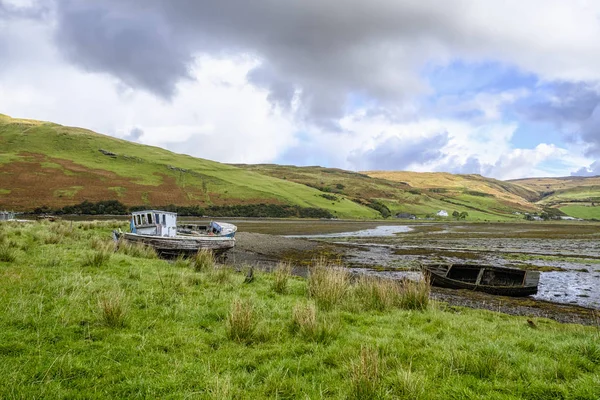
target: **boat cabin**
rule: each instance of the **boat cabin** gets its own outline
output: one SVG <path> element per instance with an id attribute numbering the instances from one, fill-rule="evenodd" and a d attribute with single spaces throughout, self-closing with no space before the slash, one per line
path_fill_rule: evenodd
<path id="1" fill-rule="evenodd" d="M 132 212 L 132 215 L 130 223 L 130 229 L 132 233 L 136 233 L 142 235 L 151 235 L 165 237 L 175 237 L 177 233 L 177 214 L 173 212 L 154 210 L 145 210 L 143 211 Z"/>

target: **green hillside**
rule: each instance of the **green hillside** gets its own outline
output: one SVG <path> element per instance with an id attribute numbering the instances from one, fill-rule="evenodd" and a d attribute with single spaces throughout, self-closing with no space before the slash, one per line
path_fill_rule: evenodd
<path id="1" fill-rule="evenodd" d="M 301 167 L 267 164 L 235 166 L 267 175 L 317 188 L 329 195 L 350 198 L 357 202 L 365 204 L 375 201 L 386 206 L 392 214 L 409 213 L 421 217 L 434 216 L 439 210 L 446 210 L 450 215 L 454 212 L 467 213 L 469 220 L 507 220 L 523 218 L 515 212 L 538 212 L 538 206 L 531 204 L 526 198 L 536 198 L 536 192 L 519 186 L 475 175 L 456 175 L 441 173 L 422 173 L 386 171 L 357 173 L 338 169 L 317 167 Z"/>
<path id="2" fill-rule="evenodd" d="M 567 215 L 584 219 L 600 219 L 600 177 L 597 176 L 593 177 L 570 177 L 548 178 L 535 178 L 516 180 L 511 182 L 525 188 L 536 191 L 538 196 L 537 203 L 542 206 L 556 208 Z"/>
<path id="3" fill-rule="evenodd" d="M 289 181 L 278 179 L 216 162 L 173 153 L 160 148 L 142 145 L 99 134 L 88 130 L 39 121 L 15 119 L 0 114 L 0 177 L 0 207 L 22 211 L 31 210 L 42 205 L 57 207 L 75 204 L 87 200 L 92 202 L 113 199 L 130 206 L 140 205 L 157 206 L 172 204 L 180 205 L 221 206 L 244 204 L 275 204 L 324 209 L 339 217 L 360 218 L 374 218 L 380 215 L 375 210 L 343 198 L 333 202 L 321 196 L 322 191 Z"/>

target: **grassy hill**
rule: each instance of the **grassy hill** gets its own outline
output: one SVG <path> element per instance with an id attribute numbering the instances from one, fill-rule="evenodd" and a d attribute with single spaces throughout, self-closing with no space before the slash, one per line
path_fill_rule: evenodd
<path id="1" fill-rule="evenodd" d="M 374 171 L 359 173 L 330 168 L 264 164 L 252 165 L 229 165 L 175 153 L 159 148 L 130 142 L 79 128 L 67 127 L 48 122 L 11 118 L 0 113 L 0 209 L 28 211 L 44 205 L 54 209 L 89 201 L 117 200 L 127 206 L 161 207 L 166 205 L 212 207 L 296 207 L 306 210 L 317 209 L 341 218 L 375 218 L 402 213 L 414 214 L 420 217 L 434 216 L 438 211 L 467 213 L 469 220 L 507 220 L 523 218 L 519 213 L 536 212 L 549 207 L 557 208 L 568 215 L 588 219 L 600 217 L 600 177 L 538 178 L 505 182 L 476 175 L 456 175 L 445 173 L 421 173 L 397 171 Z"/>
<path id="2" fill-rule="evenodd" d="M 548 178 L 534 178 L 515 180 L 510 182 L 536 192 L 538 197 L 537 203 L 543 206 L 560 209 L 564 213 L 574 217 L 586 219 L 600 219 L 600 176 L 593 177 L 570 177 Z"/>
<path id="3" fill-rule="evenodd" d="M 221 206 L 240 204 L 276 204 L 325 209 L 338 217 L 361 218 L 373 218 L 380 215 L 375 210 L 343 198 L 333 202 L 321 196 L 321 191 L 294 182 L 278 179 L 216 162 L 173 153 L 160 148 L 142 145 L 99 134 L 85 129 L 67 127 L 47 122 L 18 119 L 0 115 L 0 177 L 0 209 L 31 210 L 42 205 L 57 207 L 75 204 L 87 200 L 92 202 L 115 199 L 126 205 L 139 205 L 158 206 L 172 204 L 180 205 Z"/>
<path id="4" fill-rule="evenodd" d="M 451 215 L 454 211 L 468 213 L 470 220 L 503 220 L 521 218 L 514 212 L 529 212 L 538 211 L 539 207 L 527 200 L 537 198 L 536 192 L 520 186 L 475 175 L 455 175 L 443 173 L 419 173 L 409 172 L 375 171 L 360 173 L 351 172 L 338 169 L 317 167 L 302 167 L 267 164 L 235 166 L 270 176 L 292 181 L 316 188 L 333 196 L 350 198 L 357 202 L 365 204 L 375 201 L 384 205 L 394 214 L 402 212 L 414 214 L 421 217 L 434 214 L 441 210 L 447 210 Z"/>

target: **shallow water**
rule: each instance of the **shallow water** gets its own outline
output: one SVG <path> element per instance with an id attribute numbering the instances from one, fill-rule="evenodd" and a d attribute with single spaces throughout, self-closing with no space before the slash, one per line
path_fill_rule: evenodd
<path id="1" fill-rule="evenodd" d="M 290 235 L 284 235 L 284 237 L 295 238 L 305 238 L 309 239 L 316 238 L 337 238 L 358 237 L 362 238 L 367 237 L 385 237 L 394 236 L 399 233 L 405 233 L 410 231 L 413 229 L 409 226 L 393 225 L 382 225 L 374 228 L 366 229 L 350 232 L 339 232 L 323 234 Z"/>

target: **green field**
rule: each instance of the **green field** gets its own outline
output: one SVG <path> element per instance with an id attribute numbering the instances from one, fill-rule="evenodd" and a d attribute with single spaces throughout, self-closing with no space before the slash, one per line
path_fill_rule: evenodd
<path id="1" fill-rule="evenodd" d="M 170 262 L 158 259 L 148 250 L 121 245 L 115 253 L 109 230 L 122 225 L 115 222 L 57 223 L 0 223 L 0 398 L 185 398 L 244 399 L 279 398 L 516 399 L 598 399 L 600 395 L 600 330 L 596 327 L 562 324 L 541 318 L 518 317 L 427 302 L 427 287 L 362 281 L 350 284 L 339 269 L 315 269 L 309 280 L 287 276 L 285 268 L 274 274 L 256 272 L 254 282 L 244 284 L 245 270 L 238 272 L 225 265 L 213 265 L 205 258 Z"/>
<path id="2" fill-rule="evenodd" d="M 600 206 L 582 205 L 574 204 L 572 205 L 561 206 L 560 210 L 566 214 L 573 217 L 578 218 L 589 220 L 592 219 L 600 220 Z"/>

